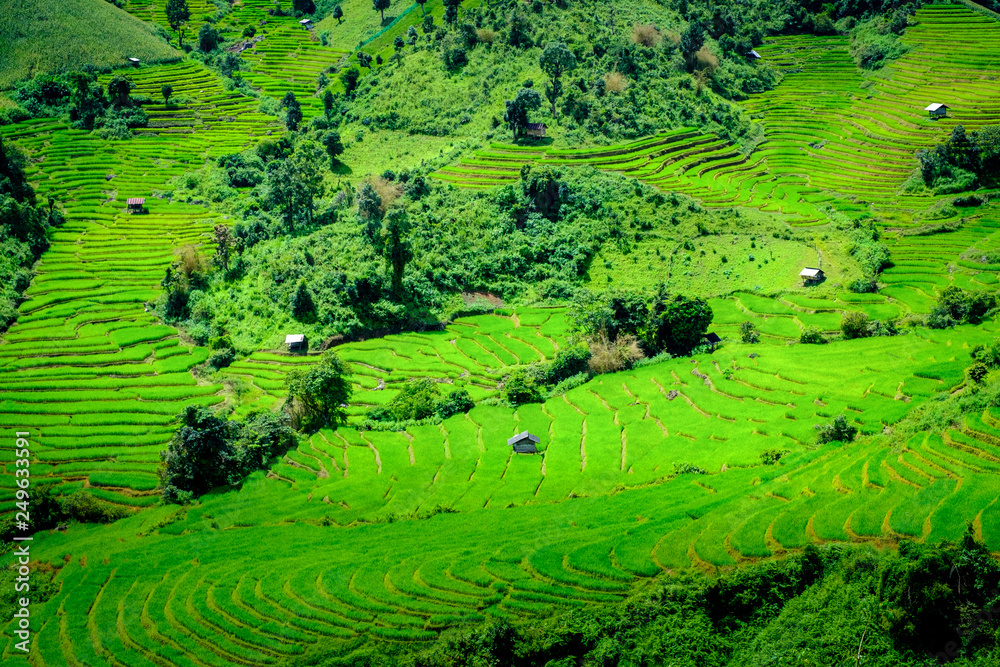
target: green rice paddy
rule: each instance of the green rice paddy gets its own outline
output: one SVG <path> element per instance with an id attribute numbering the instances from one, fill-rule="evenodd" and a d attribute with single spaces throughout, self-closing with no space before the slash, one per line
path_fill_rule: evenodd
<path id="1" fill-rule="evenodd" d="M 56 196 L 67 209 L 67 223 L 55 232 L 17 321 L 0 342 L 0 426 L 31 431 L 35 482 L 66 493 L 82 489 L 137 513 L 110 526 L 80 525 L 36 536 L 32 557 L 52 566 L 58 591 L 31 610 L 36 627 L 30 664 L 219 665 L 274 664 L 328 643 L 368 636 L 418 643 L 466 620 L 539 617 L 559 608 L 621 600 L 644 578 L 695 568 L 714 572 L 821 543 L 955 540 L 969 523 L 992 550 L 1000 552 L 1000 411 L 988 407 L 939 432 L 916 432 L 891 449 L 874 440 L 816 445 L 814 427 L 842 413 L 865 434 L 892 433 L 912 411 L 962 389 L 972 347 L 998 335 L 997 322 L 813 346 L 793 344 L 804 329 L 837 330 L 842 313 L 860 309 L 876 320 L 927 312 L 947 285 L 978 289 L 996 284 L 996 267 L 966 260 L 966 251 L 998 246 L 996 208 L 989 206 L 941 218 L 959 223 L 956 232 L 916 235 L 934 198 L 902 194 L 916 148 L 932 145 L 959 122 L 972 129 L 996 111 L 995 67 L 1000 25 L 960 6 L 930 5 L 903 37 L 914 49 L 864 88 L 841 38 L 779 37 L 759 50 L 787 72 L 778 88 L 745 103 L 766 130 L 767 142 L 747 157 L 710 135 L 682 128 L 618 147 L 518 151 L 498 144 L 436 174 L 459 187 L 488 187 L 517 179 L 521 163 L 579 164 L 626 173 L 666 191 L 687 193 L 707 206 L 753 208 L 778 213 L 791 225 L 822 230 L 836 215 L 869 213 L 882 229 L 894 259 L 880 294 L 860 295 L 832 286 L 816 293 L 799 288 L 766 295 L 746 289 L 713 298 L 714 330 L 727 340 L 718 351 L 603 375 L 562 395 L 514 409 L 482 403 L 466 415 L 393 433 L 358 430 L 366 409 L 389 401 L 405 381 L 422 376 L 488 400 L 509 368 L 552 358 L 569 339 L 566 308 L 521 307 L 455 320 L 442 330 L 398 335 L 339 346 L 356 382 L 347 426 L 315 432 L 268 470 L 190 507 L 156 505 L 158 453 L 170 439 L 174 416 L 186 405 L 233 401 L 225 386 L 198 379 L 189 371 L 208 356 L 146 311 L 177 248 L 192 243 L 208 248 L 211 225 L 224 219 L 207 207 L 157 199 L 166 182 L 210 157 L 243 149 L 278 127 L 251 99 L 223 89 L 212 75 L 192 61 L 134 71 L 139 91 L 154 96 L 164 81 L 197 101 L 174 110 L 148 105 L 152 125 L 129 142 L 108 143 L 49 119 L 2 127 L 0 133 L 45 159 L 30 166 L 39 194 Z M 277 98 L 340 57 L 277 21 L 248 60 L 253 83 Z M 224 374 L 250 385 L 236 413 L 281 404 L 285 373 L 314 359 L 262 350 L 236 362 Z M 13 455 L 0 449 L 0 511 L 14 509 Z M 513 455 L 505 439 L 525 429 L 541 436 L 539 455 Z M 945 90 L 954 117 L 931 124 L 921 110 Z M 755 321 L 764 336 L 757 346 L 738 343 L 740 323 Z M 121 201 L 144 195 L 149 215 L 127 215 Z M 778 465 L 761 464 L 764 450 L 786 450 Z M 158 20 L 158 3 L 130 3 Z M 956 44 L 984 45 L 957 58 Z M 707 474 L 674 474 L 685 463 Z"/>

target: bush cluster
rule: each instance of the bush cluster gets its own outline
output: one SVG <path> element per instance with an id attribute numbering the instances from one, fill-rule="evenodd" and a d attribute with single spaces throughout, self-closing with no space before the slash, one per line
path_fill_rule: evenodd
<path id="1" fill-rule="evenodd" d="M 186 503 L 216 487 L 237 484 L 253 471 L 263 469 L 270 465 L 274 457 L 297 445 L 297 437 L 287 417 L 266 411 L 251 412 L 244 420 L 230 420 L 214 414 L 204 406 L 188 406 L 180 416 L 181 424 L 175 433 L 167 449 L 161 453 L 162 465 L 160 471 L 163 500 L 169 503 Z"/>
<path id="2" fill-rule="evenodd" d="M 599 294 L 584 291 L 576 298 L 572 315 L 574 328 L 595 343 L 595 353 L 604 346 L 624 343 L 627 352 L 622 352 L 621 356 L 635 355 L 635 359 L 667 352 L 673 355 L 687 355 L 701 345 L 703 337 L 712 321 L 713 313 L 707 302 L 700 298 L 670 294 L 662 285 L 654 295 L 647 295 L 621 290 L 612 290 Z"/>
<path id="3" fill-rule="evenodd" d="M 999 305 L 997 296 L 994 292 L 965 290 L 954 285 L 946 288 L 941 292 L 935 305 L 925 320 L 928 327 L 940 329 L 966 323 L 977 324 L 993 314 Z"/>
<path id="4" fill-rule="evenodd" d="M 439 383 L 427 378 L 419 378 L 408 381 L 394 398 L 385 406 L 378 406 L 368 410 L 367 422 L 380 422 L 383 427 L 390 424 L 401 431 L 406 425 L 427 420 L 438 422 L 457 414 L 467 412 L 473 408 L 475 404 L 467 390 L 461 388 L 453 389 L 446 395 L 442 394 Z"/>
<path id="5" fill-rule="evenodd" d="M 939 194 L 955 193 L 982 187 L 992 187 L 1000 176 L 1000 125 L 991 125 L 968 134 L 962 125 L 957 125 L 947 140 L 930 149 L 923 149 L 917 152 L 921 175 L 925 184 Z"/>

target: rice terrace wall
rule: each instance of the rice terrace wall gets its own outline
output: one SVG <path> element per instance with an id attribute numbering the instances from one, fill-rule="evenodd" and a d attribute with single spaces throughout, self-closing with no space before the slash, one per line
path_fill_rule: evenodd
<path id="1" fill-rule="evenodd" d="M 45 491 L 61 502 L 82 492 L 115 512 L 111 523 L 65 519 L 34 534 L 29 544 L 33 594 L 28 651 L 18 648 L 18 619 L 5 618 L 4 665 L 192 666 L 314 664 L 370 641 L 417 651 L 458 628 L 497 622 L 540 623 L 554 614 L 624 604 L 656 581 L 719 576 L 797 556 L 807 547 L 933 545 L 970 534 L 992 554 L 1000 553 L 1000 408 L 990 384 L 969 374 L 1000 334 L 993 312 L 977 323 L 926 327 L 947 288 L 993 294 L 1000 270 L 1000 217 L 989 182 L 976 191 L 978 207 L 914 184 L 918 150 L 934 148 L 960 124 L 969 134 L 1000 122 L 1000 22 L 961 4 L 927 3 L 899 36 L 906 52 L 875 73 L 858 69 L 845 34 L 777 34 L 755 49 L 783 77 L 775 87 L 734 103 L 762 132 L 750 147 L 725 138 L 697 118 L 641 137 L 570 145 L 560 128 L 550 140 L 512 143 L 508 134 L 419 138 L 344 114 L 344 153 L 323 157 L 330 194 L 342 193 L 331 225 L 352 220 L 365 176 L 424 167 L 430 195 L 409 203 L 412 221 L 446 197 L 491 197 L 546 169 L 626 180 L 641 202 L 674 197 L 678 212 L 719 217 L 687 247 L 668 238 L 669 219 L 642 237 L 638 209 L 618 212 L 625 240 L 596 248 L 575 289 L 686 289 L 705 299 L 722 344 L 593 374 L 519 404 L 507 400 L 511 375 L 551 364 L 580 341 L 578 291 L 530 290 L 488 307 L 468 298 L 434 326 L 313 341 L 309 354 L 291 354 L 277 342 L 299 324 L 286 317 L 263 344 L 217 369 L 206 364 L 219 349 L 161 308 L 168 272 L 191 246 L 208 263 L 220 251 L 218 230 L 260 213 L 228 203 L 267 185 L 208 188 L 217 159 L 293 136 L 276 107 L 292 93 L 307 120 L 327 114 L 320 90 L 357 62 L 359 36 L 378 35 L 363 48 L 382 57 L 421 58 L 393 41 L 422 25 L 423 13 L 405 3 L 392 4 L 384 32 L 370 3 L 344 2 L 345 19 L 324 18 L 310 31 L 261 0 L 242 0 L 217 25 L 254 26 L 267 37 L 240 53 L 239 87 L 194 56 L 128 69 L 148 122 L 126 140 L 109 140 L 61 115 L 0 124 L 0 139 L 27 154 L 26 174 L 42 203 L 52 196 L 63 212 L 0 345 L 0 511 L 9 518 L 23 511 L 13 433 L 28 433 L 31 493 Z M 237 421 L 260 410 L 283 411 L 291 375 L 316 367 L 321 347 L 332 349 L 351 373 L 345 421 L 301 432 L 296 445 L 243 478 L 184 504 L 163 502 L 162 460 L 187 406 L 202 406 Z M 424 378 L 448 390 L 465 390 L 475 406 L 455 414 L 381 427 L 369 417 Z M 869 224 L 891 258 L 871 292 L 848 289 L 860 266 L 850 232 Z M 127 1 L 123 10 L 174 37 L 161 0 Z M 849 317 L 900 324 L 901 335 L 841 336 Z M 843 415 L 858 432 L 856 441 L 817 442 L 817 428 Z M 434 269 L 420 263 L 428 238 L 414 235 L 411 280 L 434 281 Z M 538 454 L 514 454 L 506 440 L 523 430 L 539 436 Z M 815 287 L 802 286 L 798 271 L 819 261 L 829 276 Z M 192 27 L 217 10 L 214 4 L 189 1 Z M 932 121 L 923 108 L 947 101 L 948 116 Z M 380 81 L 378 69 L 361 67 L 361 87 Z M 364 12 L 370 31 L 339 28 Z M 441 26 L 446 4 L 421 6 Z M 1 555 L 13 578 L 18 562 L 13 547 Z M 145 197 L 145 212 L 129 214 L 125 201 Z M 124 67 L 97 74 L 104 88 Z M 721 221 L 737 219 L 756 226 L 730 230 Z M 756 343 L 742 335 L 748 322 L 760 337 Z M 521 225 L 546 224 L 536 211 Z M 800 343 L 814 333 L 828 344 Z M 379 141 L 399 147 L 381 156 Z"/>

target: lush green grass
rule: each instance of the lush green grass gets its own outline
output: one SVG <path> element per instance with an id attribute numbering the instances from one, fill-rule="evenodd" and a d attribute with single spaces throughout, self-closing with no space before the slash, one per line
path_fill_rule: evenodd
<path id="1" fill-rule="evenodd" d="M 159 38 L 152 27 L 103 0 L 62 0 L 58 2 L 30 1 L 24 2 L 5 1 L 0 8 L 0 89 L 11 86 L 14 82 L 37 73 L 79 68 L 88 63 L 99 67 L 124 65 L 130 56 L 147 62 L 179 57 L 180 53 Z"/>

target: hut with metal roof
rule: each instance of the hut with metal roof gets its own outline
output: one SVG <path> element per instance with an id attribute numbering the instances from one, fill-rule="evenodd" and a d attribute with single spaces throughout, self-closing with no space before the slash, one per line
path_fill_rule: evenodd
<path id="1" fill-rule="evenodd" d="M 537 446 L 540 441 L 538 437 L 527 431 L 524 431 L 508 439 L 507 444 L 513 447 L 514 453 L 532 454 L 537 453 Z"/>

